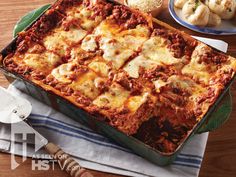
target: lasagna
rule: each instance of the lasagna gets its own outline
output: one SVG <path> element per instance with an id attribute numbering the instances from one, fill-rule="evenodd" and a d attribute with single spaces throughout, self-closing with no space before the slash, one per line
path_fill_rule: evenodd
<path id="1" fill-rule="evenodd" d="M 154 22 L 150 15 L 118 4 L 111 3 L 105 0 L 59 0 L 34 24 L 27 30 L 19 34 L 15 50 L 7 55 L 3 60 L 4 65 L 9 71 L 16 73 L 38 85 L 44 89 L 64 98 L 85 111 L 110 125 L 129 136 L 134 136 L 154 148 L 162 152 L 169 153 L 174 152 L 186 136 L 204 116 L 233 77 L 236 70 L 236 59 L 215 50 L 183 33 L 171 28 L 161 23 Z"/>

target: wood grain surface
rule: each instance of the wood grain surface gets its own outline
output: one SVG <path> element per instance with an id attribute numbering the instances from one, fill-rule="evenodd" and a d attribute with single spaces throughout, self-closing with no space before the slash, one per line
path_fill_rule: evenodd
<path id="1" fill-rule="evenodd" d="M 236 82 L 231 89 L 234 100 L 234 105 L 230 120 L 224 125 L 219 129 L 215 131 L 210 133 L 209 139 L 207 145 L 206 151 L 200 173 L 200 177 L 236 177 Z M 53 0 L 0 0 L 0 48 L 2 48 L 8 44 L 12 38 L 12 32 L 14 25 L 20 17 L 29 11 L 39 7 L 44 4 L 53 2 Z M 2 153 L 0 153 L 0 177 L 46 177 L 50 177 L 54 176 L 61 177 L 67 177 L 68 175 L 64 172 L 60 170 L 58 166 L 55 166 L 55 170 L 45 171 L 31 171 L 31 160 L 29 159 L 18 168 L 14 171 L 10 170 L 10 155 Z M 191 31 L 177 24 L 171 17 L 168 11 L 167 6 L 167 0 L 165 0 L 164 10 L 157 18 L 171 25 L 192 35 L 195 35 L 223 40 L 229 43 L 229 49 L 228 53 L 236 58 L 236 35 L 232 36 L 222 36 L 204 35 L 197 33 Z M 99 172 L 91 171 L 95 176 L 102 177 L 118 177 L 117 175 L 107 174 Z M 4 87 L 8 87 L 8 83 L 2 74 L 0 74 L 0 85 Z M 20 157 L 17 159 L 20 160 Z"/>

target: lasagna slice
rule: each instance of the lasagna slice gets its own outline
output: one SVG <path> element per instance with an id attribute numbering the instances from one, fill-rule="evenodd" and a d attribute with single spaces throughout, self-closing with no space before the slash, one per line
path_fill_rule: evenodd
<path id="1" fill-rule="evenodd" d="M 189 63 L 183 67 L 181 73 L 190 77 L 194 80 L 201 83 L 206 85 L 223 84 L 222 86 L 229 82 L 229 81 L 233 76 L 235 71 L 236 65 L 236 60 L 233 58 L 225 55 L 214 50 L 208 46 L 204 44 L 199 44 L 195 49 L 193 52 L 191 59 Z"/>
<path id="2" fill-rule="evenodd" d="M 137 95 L 132 95 L 131 91 L 126 89 L 119 84 L 114 82 L 109 88 L 109 90 L 102 94 L 93 101 L 93 105 L 95 105 L 98 110 L 98 112 L 107 118 L 107 122 L 121 131 L 129 135 L 135 134 L 143 122 L 147 121 L 151 116 L 152 116 L 156 99 L 148 92 L 143 92 Z"/>

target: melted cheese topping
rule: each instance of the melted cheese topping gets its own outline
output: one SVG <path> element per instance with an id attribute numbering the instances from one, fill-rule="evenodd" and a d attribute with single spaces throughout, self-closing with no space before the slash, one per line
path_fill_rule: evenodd
<path id="1" fill-rule="evenodd" d="M 99 43 L 99 48 L 103 50 L 104 54 L 103 53 L 103 57 L 107 62 L 111 62 L 114 68 L 117 69 L 121 68 L 128 59 L 134 54 L 135 50 L 138 50 L 141 46 L 144 41 L 148 38 L 150 32 L 149 31 L 147 27 L 139 25 L 135 29 L 127 30 L 122 31 L 118 25 L 110 24 L 112 23 L 107 20 L 101 23 L 95 30 L 94 34 L 90 35 L 88 35 L 82 42 L 82 46 L 81 44 L 82 49 L 86 50 L 87 51 L 93 51 L 97 48 Z M 96 37 L 100 38 L 100 39 L 97 43 L 96 41 Z"/>
<path id="2" fill-rule="evenodd" d="M 122 30 L 119 25 L 114 24 L 111 22 L 107 20 L 108 21 L 103 21 L 95 30 L 94 34 L 97 36 L 102 36 L 102 39 L 107 38 L 108 42 L 110 40 L 114 40 L 121 44 L 125 45 L 124 47 L 131 50 L 138 50 L 142 45 L 148 38 L 150 34 L 150 32 L 148 28 L 146 26 L 138 25 L 136 28 L 127 30 Z M 101 42 L 103 43 L 105 40 Z"/>
<path id="3" fill-rule="evenodd" d="M 108 76 L 108 75 L 110 68 L 110 67 L 105 64 L 107 63 L 96 61 L 92 62 L 88 65 L 88 67 L 100 75 L 104 77 L 107 76 Z"/>
<path id="4" fill-rule="evenodd" d="M 118 35 L 122 38 L 120 39 L 124 38 L 123 39 L 121 42 L 127 43 L 125 44 L 130 48 L 134 50 L 138 50 L 142 45 L 148 38 L 150 34 L 150 32 L 148 28 L 146 26 L 138 25 L 136 28 L 127 30 L 125 31 L 123 31 Z"/>
<path id="5" fill-rule="evenodd" d="M 76 43 L 80 42 L 86 35 L 88 33 L 84 30 L 73 27 L 68 30 L 70 31 L 61 31 L 56 34 L 63 36 L 61 37 L 64 38 L 65 41 L 70 44 L 71 43 Z"/>
<path id="6" fill-rule="evenodd" d="M 134 52 L 132 50 L 128 49 L 125 43 L 119 43 L 118 41 L 111 39 L 107 39 L 103 38 L 101 42 L 101 46 L 100 47 L 104 52 L 103 57 L 106 61 L 111 62 L 114 68 L 117 69 L 121 68 L 126 61 L 132 56 Z"/>
<path id="7" fill-rule="evenodd" d="M 86 51 L 85 51 L 79 47 L 73 47 L 71 50 L 70 54 L 71 56 L 71 60 L 75 61 L 76 59 L 78 61 L 82 59 L 87 56 L 87 55 Z"/>
<path id="8" fill-rule="evenodd" d="M 102 85 L 107 82 L 107 79 L 99 77 L 98 77 L 94 80 L 94 84 L 96 88 L 98 88 Z"/>
<path id="9" fill-rule="evenodd" d="M 226 65 L 223 65 L 218 71 L 217 69 L 216 75 L 217 73 L 219 78 L 220 77 L 222 76 L 222 73 L 229 73 L 233 68 L 233 71 L 236 71 L 236 61 L 233 57 L 229 57 L 227 63 L 224 64 Z M 231 73 L 233 74 L 236 72 Z"/>
<path id="10" fill-rule="evenodd" d="M 47 50 L 54 51 L 61 56 L 64 56 L 66 53 L 67 48 L 69 47 L 65 42 L 63 37 L 59 35 L 58 37 L 55 33 L 54 35 L 50 35 L 45 38 L 44 41 L 44 46 L 45 46 Z"/>
<path id="11" fill-rule="evenodd" d="M 189 100 L 194 102 L 195 104 L 200 95 L 201 96 L 203 93 L 207 92 L 207 89 L 199 84 L 198 84 L 192 80 L 190 78 L 181 76 L 174 75 L 169 78 L 168 79 L 168 84 L 172 86 L 174 88 L 180 88 L 182 90 L 186 91 L 191 95 L 189 99 Z"/>
<path id="12" fill-rule="evenodd" d="M 67 16 L 68 16 L 66 20 L 70 21 L 72 19 L 78 19 L 80 22 L 80 24 L 79 24 L 84 30 L 89 31 L 96 27 L 102 20 L 102 19 L 103 18 L 98 15 L 96 16 L 94 20 L 89 18 L 93 15 L 94 12 L 85 8 L 82 6 L 78 7 L 74 7 L 68 11 Z"/>
<path id="13" fill-rule="evenodd" d="M 139 71 L 140 67 L 143 67 L 145 69 L 149 69 L 153 68 L 157 65 L 156 62 L 153 61 L 148 59 L 143 56 L 139 56 L 129 62 L 124 68 L 124 70 L 128 73 L 130 77 L 137 78 L 139 78 Z"/>
<path id="14" fill-rule="evenodd" d="M 119 85 L 115 83 L 113 84 L 112 84 L 108 92 L 105 93 L 101 95 L 93 101 L 93 104 L 99 107 L 108 107 L 112 109 L 118 108 L 124 105 L 125 101 L 128 99 L 130 92 L 126 90 Z"/>
<path id="15" fill-rule="evenodd" d="M 83 50 L 91 52 L 89 51 L 95 51 L 98 47 L 96 40 L 96 36 L 94 35 L 88 35 L 90 36 L 86 36 L 82 42 L 81 47 Z"/>
<path id="16" fill-rule="evenodd" d="M 215 65 L 211 65 L 211 66 L 204 64 L 204 62 L 199 62 L 201 54 L 202 55 L 203 55 L 210 50 L 210 48 L 204 44 L 201 44 L 197 46 L 193 52 L 190 63 L 187 65 L 182 69 L 182 73 L 190 76 L 194 79 L 198 80 L 206 84 L 210 83 L 209 82 L 209 80 L 212 75 L 211 73 L 215 72 L 217 68 L 216 67 Z"/>
<path id="17" fill-rule="evenodd" d="M 128 99 L 127 106 L 130 111 L 134 113 L 146 102 L 147 102 L 147 101 L 149 94 L 150 93 L 144 93 L 143 95 L 139 96 L 135 96 L 131 97 Z"/>
<path id="18" fill-rule="evenodd" d="M 236 68 L 236 59 L 230 56 L 228 59 L 229 61 L 228 65 L 225 65 L 231 67 L 235 72 Z"/>
<path id="19" fill-rule="evenodd" d="M 198 80 L 206 84 L 208 83 L 211 76 L 207 70 L 208 68 L 207 66 L 203 64 L 199 64 L 197 59 L 192 58 L 191 62 L 182 69 L 182 73 L 188 75 L 192 76 L 194 80 L 195 79 Z"/>
<path id="20" fill-rule="evenodd" d="M 155 86 L 157 94 L 158 93 L 160 93 L 161 88 L 167 85 L 169 83 L 162 81 L 164 80 L 158 79 L 160 80 L 153 81 L 154 86 Z"/>
<path id="21" fill-rule="evenodd" d="M 120 27 L 118 27 L 120 26 L 116 24 L 112 24 L 108 21 L 110 20 L 105 20 L 101 22 L 95 29 L 94 34 L 97 36 L 102 35 L 100 36 L 107 37 L 114 37 L 114 36 L 119 34 L 121 31 Z"/>
<path id="22" fill-rule="evenodd" d="M 81 75 L 77 79 L 77 80 L 72 83 L 71 86 L 74 90 L 78 90 L 79 91 L 84 95 L 91 99 L 95 99 L 100 93 L 98 89 L 96 87 L 95 83 L 95 79 L 99 77 L 93 72 L 90 71 L 86 73 Z"/>
<path id="23" fill-rule="evenodd" d="M 74 73 L 74 71 L 72 71 L 72 68 L 76 65 L 72 63 L 65 63 L 67 64 L 63 64 L 53 70 L 51 73 L 59 82 L 66 83 L 70 83 L 73 81 L 68 77 Z"/>
<path id="24" fill-rule="evenodd" d="M 153 83 L 155 86 L 157 92 L 160 92 L 160 89 L 165 86 L 168 85 L 172 87 L 173 88 L 178 88 L 184 91 L 186 91 L 191 95 L 202 90 L 202 86 L 199 84 L 198 84 L 189 78 L 187 77 L 176 75 L 171 75 L 166 82 L 160 79 L 155 81 L 153 81 Z"/>
<path id="25" fill-rule="evenodd" d="M 185 77 L 183 77 L 176 75 L 171 76 L 169 77 L 167 83 L 168 81 L 168 84 L 172 86 L 174 88 L 182 88 L 180 89 L 190 92 L 188 93 L 192 93 L 195 88 L 197 85 L 194 81 L 189 78 Z"/>
<path id="26" fill-rule="evenodd" d="M 164 64 L 171 65 L 183 62 L 183 60 L 181 59 L 175 58 L 169 50 L 167 46 L 167 41 L 163 38 L 156 36 L 154 37 L 152 37 L 147 41 L 143 44 L 142 52 L 141 54 L 149 59 L 153 60 L 154 61 L 158 64 Z"/>
<path id="27" fill-rule="evenodd" d="M 60 64 L 61 60 L 59 56 L 49 52 L 46 52 L 42 54 L 34 54 L 26 53 L 23 60 L 26 65 L 32 67 L 36 69 L 44 69 L 46 70 L 50 68 L 55 67 L 59 62 Z"/>
<path id="28" fill-rule="evenodd" d="M 65 54 L 67 49 L 71 44 L 80 42 L 85 36 L 86 36 L 87 32 L 81 29 L 75 28 L 70 28 L 70 30 L 68 31 L 62 31 L 64 30 L 60 28 L 56 28 L 58 29 L 55 29 L 53 34 L 47 36 L 44 40 L 44 46 L 49 50 L 57 52 L 60 56 L 66 55 Z"/>

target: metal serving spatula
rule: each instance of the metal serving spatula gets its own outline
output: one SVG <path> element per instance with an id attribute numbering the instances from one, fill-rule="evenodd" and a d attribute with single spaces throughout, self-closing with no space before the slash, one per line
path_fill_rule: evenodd
<path id="1" fill-rule="evenodd" d="M 32 108 L 30 102 L 23 98 L 19 97 L 16 96 L 9 92 L 5 89 L 1 87 L 0 88 L 0 98 L 2 98 L 0 106 L 0 122 L 10 124 L 20 123 L 21 128 L 26 129 L 28 133 L 29 132 L 35 135 L 35 139 L 42 145 L 43 145 L 44 149 L 52 156 L 54 160 L 57 160 L 67 173 L 68 173 L 73 177 L 93 177 L 93 175 L 85 169 L 83 168 L 72 158 L 59 147 L 56 145 L 50 142 L 38 132 L 31 126 L 27 123 L 26 118 L 30 115 Z"/>

